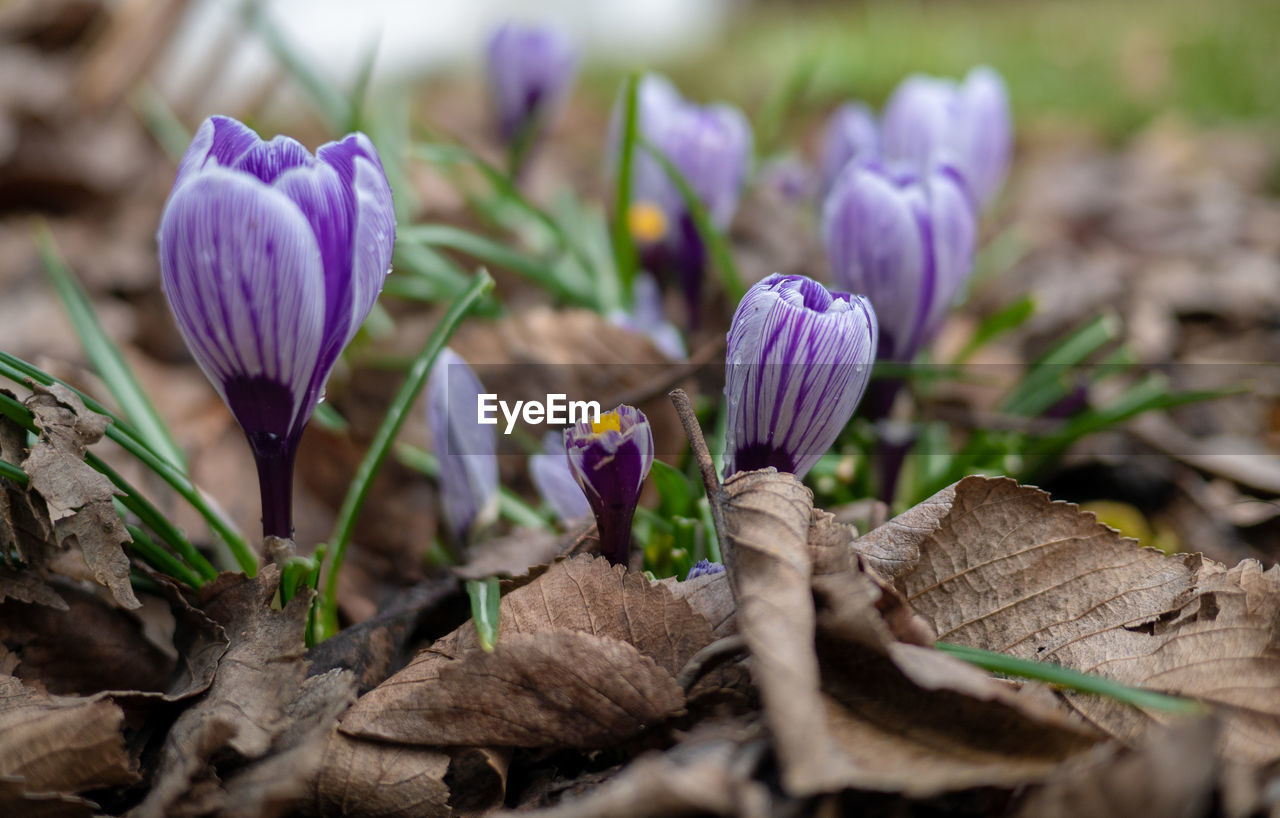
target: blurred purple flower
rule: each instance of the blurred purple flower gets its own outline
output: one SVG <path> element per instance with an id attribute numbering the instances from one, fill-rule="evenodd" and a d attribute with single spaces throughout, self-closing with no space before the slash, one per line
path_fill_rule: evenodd
<path id="1" fill-rule="evenodd" d="M 961 84 L 952 80 L 919 75 L 908 77 L 896 89 L 886 105 L 883 118 L 882 153 L 887 165 L 896 171 L 902 167 L 923 175 L 939 164 L 947 164 L 959 171 L 975 201 L 982 206 L 988 203 L 1000 189 L 1007 174 L 1012 152 L 1012 118 L 1007 89 L 999 73 L 989 67 L 982 66 L 972 69 Z"/>
<path id="2" fill-rule="evenodd" d="M 432 368 L 427 387 L 427 415 L 440 468 L 439 483 L 441 512 L 454 543 L 465 546 L 474 535 L 496 519 L 498 496 L 498 467 L 496 457 L 496 427 L 479 424 L 478 397 L 486 391 L 470 366 L 450 348 L 444 348 Z"/>
<path id="3" fill-rule="evenodd" d="M 774 274 L 752 286 L 739 304 L 728 334 L 726 388 L 728 418 L 726 434 L 725 475 L 772 466 L 802 478 L 819 458 L 826 453 L 852 415 L 867 385 L 877 346 L 877 321 L 871 305 L 864 297 L 828 291 L 822 285 L 803 276 Z"/>
<path id="4" fill-rule="evenodd" d="M 182 160 L 157 235 L 163 290 L 190 350 L 243 429 L 257 461 L 265 535 L 291 537 L 292 466 L 301 432 L 320 399 L 331 369 L 372 308 L 389 271 L 396 231 L 391 191 L 376 150 L 365 135 L 357 133 L 321 146 L 314 157 L 297 141 L 281 135 L 268 142 L 233 118 L 213 117 L 203 122 Z"/>
<path id="5" fill-rule="evenodd" d="M 632 307 L 630 311 L 614 310 L 607 318 L 615 325 L 639 334 L 647 336 L 657 349 L 672 361 L 683 361 L 687 359 L 687 352 L 683 338 L 677 328 L 667 320 L 663 308 L 661 291 L 655 279 L 650 275 L 642 271 L 633 282 Z"/>
<path id="6" fill-rule="evenodd" d="M 823 137 L 821 153 L 821 174 L 822 190 L 824 194 L 831 189 L 840 173 L 850 161 L 875 159 L 879 157 L 880 147 L 879 127 L 874 114 L 868 106 L 859 102 L 851 102 L 843 105 L 830 117 Z"/>
<path id="7" fill-rule="evenodd" d="M 758 170 L 755 185 L 769 190 L 784 202 L 795 205 L 811 200 L 817 191 L 819 186 L 813 169 L 797 156 L 790 154 L 764 162 Z"/>
<path id="8" fill-rule="evenodd" d="M 752 149 L 750 124 L 739 110 L 726 104 L 699 106 L 685 101 L 665 77 L 649 74 L 641 79 L 638 94 L 639 132 L 642 138 L 667 157 L 681 173 L 717 228 L 727 229 L 737 207 L 749 168 Z M 694 320 L 700 311 L 702 282 L 707 261 L 706 252 L 681 193 L 660 163 L 644 147 L 638 147 L 634 159 L 629 220 L 645 268 L 661 278 L 676 280 L 683 287 Z M 615 112 L 612 144 L 618 144 L 618 116 Z"/>
<path id="9" fill-rule="evenodd" d="M 569 37 L 558 29 L 543 25 L 506 23 L 494 31 L 488 42 L 486 53 L 489 86 L 502 140 L 510 144 L 525 139 L 532 140 L 555 116 L 567 98 L 576 72 L 577 56 Z"/>
<path id="10" fill-rule="evenodd" d="M 572 472 L 588 501 L 596 520 L 602 555 L 615 565 L 628 565 L 631 543 L 631 525 L 642 487 L 654 460 L 654 443 L 650 426 L 643 412 L 623 404 L 613 411 L 601 414 L 596 422 L 584 421 L 563 431 L 567 457 Z"/>
<path id="11" fill-rule="evenodd" d="M 877 163 L 855 162 L 845 168 L 825 203 L 821 229 L 834 279 L 839 287 L 863 294 L 875 308 L 880 330 L 879 359 L 907 362 L 936 335 L 951 304 L 972 269 L 976 229 L 974 210 L 956 173 L 945 167 L 938 167 L 926 177 L 894 176 Z"/>
<path id="12" fill-rule="evenodd" d="M 691 568 L 685 578 L 685 582 L 703 576 L 725 572 L 725 567 L 722 563 L 710 561 L 706 559 L 702 559 Z"/>
<path id="13" fill-rule="evenodd" d="M 565 452 L 563 434 L 558 432 L 547 432 L 543 439 L 544 453 L 530 455 L 529 466 L 531 479 L 543 500 L 550 506 L 561 521 L 567 523 L 581 519 L 591 513 L 591 507 L 570 468 Z"/>

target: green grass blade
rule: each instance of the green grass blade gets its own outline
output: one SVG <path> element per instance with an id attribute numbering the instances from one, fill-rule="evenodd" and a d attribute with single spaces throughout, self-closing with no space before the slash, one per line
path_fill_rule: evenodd
<path id="1" fill-rule="evenodd" d="M 348 100 L 337 90 L 334 82 L 322 75 L 302 56 L 270 18 L 266 5 L 254 0 L 247 0 L 240 5 L 240 12 L 248 27 L 256 33 L 283 68 L 290 74 L 309 97 L 317 109 L 333 129 L 339 130 L 351 117 Z"/>
<path id="2" fill-rule="evenodd" d="M 320 614 L 316 619 L 316 643 L 337 632 L 337 589 L 340 570 L 357 519 L 381 464 L 389 452 L 408 413 L 425 384 L 432 365 L 438 355 L 462 321 L 493 286 L 493 278 L 483 268 L 477 274 L 468 290 L 452 304 L 411 366 L 400 389 L 394 397 L 363 459 L 359 465 L 338 514 L 333 534 L 329 540 L 328 563 L 324 593 L 318 600 Z"/>
<path id="3" fill-rule="evenodd" d="M 1052 406 L 1068 394 L 1071 388 L 1068 378 L 1070 368 L 1080 364 L 1104 346 L 1117 338 L 1120 330 L 1119 320 L 1109 312 L 1100 315 L 1062 341 L 1034 363 L 1027 374 L 1002 405 L 1002 411 L 1015 415 L 1035 416 Z"/>
<path id="4" fill-rule="evenodd" d="M 401 230 L 396 243 L 418 244 L 455 250 L 466 254 L 481 262 L 507 269 L 526 278 L 570 303 L 591 305 L 591 294 L 570 286 L 563 279 L 551 266 L 520 253 L 495 240 L 450 225 L 434 224 L 413 226 Z"/>
<path id="5" fill-rule="evenodd" d="M 483 580 L 467 580 L 466 587 L 471 605 L 471 611 L 482 649 L 487 652 L 492 652 L 496 643 L 499 630 L 500 602 L 501 598 L 499 580 L 495 577 L 490 577 Z"/>
<path id="6" fill-rule="evenodd" d="M 13 482 L 23 489 L 29 485 L 29 476 L 18 466 L 0 459 L 0 476 Z"/>
<path id="7" fill-rule="evenodd" d="M 808 54 L 792 66 L 774 92 L 765 100 L 756 117 L 755 140 L 760 155 L 770 155 L 778 145 L 782 129 L 788 118 L 788 114 L 808 91 L 824 55 L 815 52 Z"/>
<path id="8" fill-rule="evenodd" d="M 125 524 L 132 539 L 131 550 L 157 571 L 186 583 L 190 587 L 198 589 L 204 584 L 205 579 L 156 543 L 145 530 L 131 524 Z"/>
<path id="9" fill-rule="evenodd" d="M 184 125 L 161 95 L 150 82 L 144 81 L 138 87 L 131 99 L 133 106 L 152 136 L 172 162 L 178 163 L 189 146 L 191 135 Z"/>
<path id="10" fill-rule="evenodd" d="M 638 271 L 638 254 L 630 231 L 629 214 L 632 197 L 633 168 L 639 131 L 638 106 L 640 76 L 638 72 L 629 75 L 624 82 L 623 93 L 621 144 L 618 151 L 616 187 L 612 228 L 613 247 L 620 294 L 624 304 L 629 306 L 631 302 L 632 286 Z"/>
<path id="11" fill-rule="evenodd" d="M 1030 295 L 1026 295 L 984 319 L 978 326 L 973 335 L 953 361 L 957 365 L 963 364 L 977 351 L 997 338 L 1020 327 L 1035 314 L 1037 307 L 1036 299 Z"/>
<path id="12" fill-rule="evenodd" d="M 367 44 L 361 58 L 353 86 L 347 98 L 347 120 L 343 129 L 347 133 L 364 130 L 363 113 L 377 58 L 381 39 L 380 34 L 375 34 L 374 39 Z"/>
<path id="13" fill-rule="evenodd" d="M 699 236 L 706 247 L 720 275 L 723 286 L 733 305 L 737 304 L 747 291 L 733 258 L 729 243 L 723 232 L 713 223 L 705 206 L 685 177 L 668 156 L 651 143 L 643 139 L 639 142 L 662 167 L 678 190 L 689 212 Z"/>
<path id="14" fill-rule="evenodd" d="M 86 354 L 126 417 L 137 430 L 143 442 L 157 455 L 176 468 L 185 471 L 187 466 L 185 456 L 157 411 L 138 382 L 120 350 L 100 324 L 87 295 L 59 253 L 47 226 L 41 224 L 36 233 L 36 242 L 45 272 L 61 299 Z"/>
<path id="15" fill-rule="evenodd" d="M 988 671 L 1045 682 L 1055 687 L 1111 698 L 1136 707 L 1186 714 L 1204 713 L 1205 707 L 1200 703 L 1193 700 L 1126 685 L 1098 675 L 1079 672 L 1057 665 L 1017 658 L 1000 653 L 939 641 L 936 648 Z"/>

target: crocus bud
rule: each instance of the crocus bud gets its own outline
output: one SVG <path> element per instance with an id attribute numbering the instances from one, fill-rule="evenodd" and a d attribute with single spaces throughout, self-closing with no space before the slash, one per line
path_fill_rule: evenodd
<path id="1" fill-rule="evenodd" d="M 749 169 L 753 138 L 748 121 L 738 109 L 725 104 L 698 106 L 685 101 L 665 77 L 648 75 L 642 78 L 638 94 L 639 131 L 643 138 L 666 156 L 681 173 L 718 228 L 726 230 L 736 210 Z M 638 148 L 633 165 L 632 194 L 628 220 L 644 266 L 660 277 L 674 279 L 683 286 L 693 317 L 699 313 L 707 254 L 679 189 L 662 166 L 646 149 Z"/>
<path id="2" fill-rule="evenodd" d="M 643 413 L 631 406 L 623 405 L 610 412 L 601 414 L 596 421 L 584 421 L 563 431 L 567 457 L 572 472 L 588 501 L 596 521 L 602 555 L 615 565 L 628 565 L 631 544 L 631 525 L 642 487 L 654 459 L 654 443 L 650 425 Z"/>
<path id="3" fill-rule="evenodd" d="M 563 434 L 558 432 L 548 432 L 543 439 L 543 453 L 531 455 L 529 462 L 530 476 L 541 497 L 552 509 L 560 520 L 567 523 L 581 519 L 591 513 L 591 508 L 582 490 L 578 485 L 566 457 Z"/>
<path id="4" fill-rule="evenodd" d="M 470 366 L 450 348 L 444 348 L 432 368 L 427 387 L 427 416 L 433 439 L 433 447 L 439 462 L 439 483 L 441 512 L 454 543 L 465 546 L 474 535 L 496 519 L 498 494 L 498 467 L 496 457 L 496 426 L 479 424 L 478 401 L 485 390 Z"/>
<path id="5" fill-rule="evenodd" d="M 725 567 L 722 563 L 710 561 L 706 559 L 702 559 L 691 568 L 685 578 L 685 582 L 703 576 L 725 572 Z"/>
<path id="6" fill-rule="evenodd" d="M 1001 76 L 993 69 L 983 66 L 972 69 L 962 84 L 946 79 L 915 75 L 904 80 L 893 93 L 885 108 L 882 135 L 882 155 L 889 167 L 924 174 L 937 164 L 949 165 L 959 171 L 976 203 L 985 204 L 998 192 L 1007 173 L 1012 146 L 1012 122 L 1007 90 Z"/>
<path id="7" fill-rule="evenodd" d="M 880 331 L 879 358 L 907 363 L 936 335 L 956 294 L 972 269 L 976 226 L 974 211 L 955 172 L 939 167 L 923 178 L 890 175 L 880 164 L 855 162 L 845 169 L 825 203 L 821 229 L 833 276 L 839 287 L 864 294 L 876 310 Z"/>
<path id="8" fill-rule="evenodd" d="M 486 52 L 489 85 L 501 137 L 510 144 L 523 139 L 533 139 L 559 110 L 567 97 L 576 71 L 577 57 L 569 37 L 562 31 L 548 26 L 507 23 L 495 30 L 489 40 Z"/>
<path id="9" fill-rule="evenodd" d="M 802 478 L 830 447 L 852 415 L 866 388 L 877 345 L 877 316 L 865 297 L 829 291 L 806 276 L 774 274 L 755 284 L 741 300 L 728 333 L 726 386 L 727 412 L 725 475 L 772 466 Z"/>
<path id="10" fill-rule="evenodd" d="M 871 109 L 863 103 L 851 102 L 843 105 L 830 117 L 823 138 L 821 152 L 821 171 L 822 189 L 824 193 L 830 190 L 841 171 L 852 160 L 869 160 L 878 158 L 880 149 L 878 124 Z"/>
<path id="11" fill-rule="evenodd" d="M 356 333 L 372 307 L 389 271 L 395 233 L 392 195 L 377 152 L 366 136 L 357 133 L 320 147 L 314 157 L 297 141 L 280 135 L 267 143 L 234 118 L 214 117 L 203 122 L 181 162 L 157 235 L 164 293 L 191 352 L 243 428 L 258 464 L 265 535 L 291 537 L 292 462 L 304 427 L 323 394 L 325 382 L 341 351 Z"/>

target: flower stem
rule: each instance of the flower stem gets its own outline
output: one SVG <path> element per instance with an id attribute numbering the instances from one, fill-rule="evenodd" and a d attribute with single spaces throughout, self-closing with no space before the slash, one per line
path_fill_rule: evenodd
<path id="1" fill-rule="evenodd" d="M 271 449 L 252 447 L 256 463 L 260 489 L 263 536 L 291 540 L 293 535 L 292 516 L 292 495 L 294 462 L 297 449 L 297 440 L 292 440 Z"/>
<path id="2" fill-rule="evenodd" d="M 329 544 L 328 564 L 325 570 L 325 589 L 316 601 L 320 611 L 315 623 L 317 644 L 338 631 L 337 610 L 338 577 L 355 524 L 380 465 L 390 450 L 409 410 L 424 386 L 434 360 L 463 319 L 495 284 L 486 270 L 481 268 L 470 285 L 450 307 L 413 363 L 399 391 L 393 399 L 375 436 L 351 483 L 338 515 Z"/>

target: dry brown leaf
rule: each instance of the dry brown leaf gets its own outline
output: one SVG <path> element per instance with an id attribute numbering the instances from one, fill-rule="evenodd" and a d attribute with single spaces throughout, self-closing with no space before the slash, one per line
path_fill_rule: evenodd
<path id="1" fill-rule="evenodd" d="M 87 447 L 102 438 L 109 420 L 105 416 L 88 411 L 77 395 L 59 384 L 47 388 L 35 383 L 34 394 L 24 403 L 32 411 L 41 433 L 21 467 L 30 475 L 30 486 L 44 498 L 54 519 L 58 541 L 76 540 L 96 581 L 108 588 L 123 607 L 136 608 L 140 606 L 129 581 L 130 562 L 122 548 L 131 538 L 115 511 L 112 501 L 114 490 L 109 480 L 84 462 Z"/>
<path id="2" fill-rule="evenodd" d="M 133 783 L 138 778 L 130 767 L 122 733 L 124 715 L 120 707 L 104 698 L 53 697 L 28 686 L 12 675 L 0 675 L 0 751 L 0 776 L 21 780 L 22 791 L 29 793 L 75 793 L 95 788 Z M 12 670 L 12 658 L 8 658 L 0 667 L 5 674 Z"/>
<path id="3" fill-rule="evenodd" d="M 315 808 L 318 815 L 348 818 L 431 818 L 450 815 L 449 789 L 444 780 L 450 764 L 450 755 L 436 750 L 361 740 L 334 730 L 325 744 L 321 770 L 315 781 Z"/>
<path id="4" fill-rule="evenodd" d="M 911 605 L 934 624 L 941 639 L 1103 674 L 1122 682 L 1204 699 L 1223 709 L 1222 751 L 1230 758 L 1252 764 L 1280 760 L 1280 660 L 1276 630 L 1280 615 L 1280 568 L 1264 572 L 1254 560 L 1230 569 L 1195 556 L 1166 557 L 1154 550 L 1139 548 L 1073 505 L 1052 502 L 1045 492 L 1004 479 L 969 477 L 934 496 L 904 524 L 894 521 L 888 537 L 869 533 L 858 546 L 879 555 L 919 553 L 914 567 L 899 574 L 898 582 Z M 1169 714 L 1140 711 L 1107 699 L 1072 694 L 1071 704 L 1091 721 L 1125 740 L 1135 740 L 1153 719 L 1167 722 Z"/>
<path id="5" fill-rule="evenodd" d="M 500 636 L 493 654 L 473 649 L 456 658 L 429 652 L 361 699 L 342 721 L 341 729 L 356 736 L 432 746 L 605 747 L 627 740 L 683 710 L 684 696 L 670 673 L 623 641 L 576 631 L 553 631 L 529 634 L 515 633 Z"/>
<path id="6" fill-rule="evenodd" d="M 324 757 L 327 737 L 333 732 L 338 717 L 355 699 L 355 683 L 350 671 L 334 670 L 305 680 L 296 698 L 286 707 L 285 716 L 291 723 L 273 744 L 270 755 L 229 777 L 225 782 L 226 800 L 218 814 L 227 818 L 269 818 L 293 813 L 307 802 L 314 791 Z"/>
<path id="7" fill-rule="evenodd" d="M 745 818 L 764 818 L 774 813 L 771 795 L 765 785 L 751 776 L 764 747 L 759 740 L 751 741 L 749 735 L 727 735 L 723 727 L 711 726 L 695 732 L 665 753 L 653 752 L 640 756 L 607 781 L 585 794 L 567 799 L 556 807 L 520 813 L 541 818 L 664 818 L 668 816 L 705 815 L 738 816 Z"/>
<path id="8" fill-rule="evenodd" d="M 5 479 L 0 479 L 0 566 L 12 566 L 11 553 L 28 567 L 39 570 L 49 563 L 59 549 L 46 504 L 38 493 L 20 487 Z M 11 464 L 22 463 L 27 456 L 26 430 L 7 417 L 0 417 L 0 458 Z M 0 390 L 7 396 L 14 396 L 6 390 Z"/>
<path id="9" fill-rule="evenodd" d="M 506 748 L 462 748 L 451 750 L 449 770 L 445 780 L 450 790 L 449 804 L 456 815 L 482 815 L 501 806 L 506 794 L 507 779 L 513 750 Z"/>
<path id="10" fill-rule="evenodd" d="M 1206 718 L 1152 730 L 1139 746 L 1130 750 L 1113 743 L 1106 744 L 1062 767 L 1044 785 L 1033 790 L 1020 805 L 1018 815 L 1028 818 L 1129 818 L 1142 815 L 1189 818 L 1210 814 L 1218 771 L 1218 761 L 1214 752 L 1216 725 L 1212 719 Z"/>
<path id="11" fill-rule="evenodd" d="M 673 578 L 661 580 L 656 584 L 667 587 L 676 598 L 685 600 L 696 613 L 700 615 L 710 624 L 713 637 L 718 639 L 736 632 L 736 606 L 726 571 L 712 574 L 706 574 L 687 581 L 679 581 Z"/>
<path id="12" fill-rule="evenodd" d="M 68 605 L 62 597 L 33 572 L 0 567 L 0 605 L 7 600 L 15 602 L 38 604 L 66 612 Z M 5 547 L 0 542 L 0 548 Z"/>
<path id="13" fill-rule="evenodd" d="M 0 775 L 0 814 L 19 816 L 23 818 L 91 818 L 101 814 L 96 803 L 79 797 L 62 793 L 31 793 L 24 791 L 22 780 Z"/>
<path id="14" fill-rule="evenodd" d="M 168 733 L 149 794 L 131 814 L 139 818 L 167 815 L 193 788 L 213 780 L 212 760 L 233 757 L 249 760 L 260 758 L 270 751 L 273 743 L 292 723 L 287 709 L 296 698 L 305 675 L 303 634 L 309 607 L 309 594 L 298 594 L 283 611 L 270 609 L 279 580 L 279 567 L 269 564 L 256 579 L 225 573 L 201 590 L 200 601 L 204 612 L 224 629 L 230 642 L 220 661 L 212 683 L 202 699 L 181 714 Z"/>
<path id="15" fill-rule="evenodd" d="M 811 589 L 811 566 L 807 540 L 813 507 L 811 493 L 794 475 L 768 470 L 737 473 L 726 481 L 724 558 L 737 606 L 736 623 L 751 652 L 751 675 L 760 690 L 766 722 L 774 736 L 781 763 L 784 789 L 795 796 L 842 790 L 849 776 L 849 762 L 829 730 L 829 721 L 821 706 L 819 663 L 814 647 L 815 615 Z"/>

